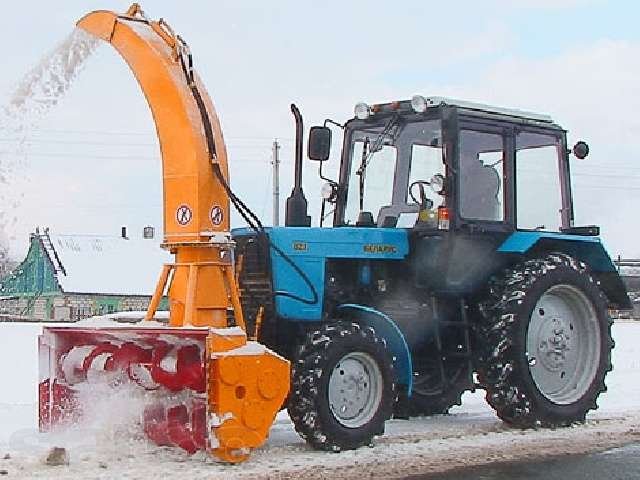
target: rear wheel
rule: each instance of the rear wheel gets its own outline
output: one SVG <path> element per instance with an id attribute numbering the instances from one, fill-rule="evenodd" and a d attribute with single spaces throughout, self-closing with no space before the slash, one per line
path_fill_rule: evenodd
<path id="1" fill-rule="evenodd" d="M 391 415 L 395 389 L 392 370 L 392 363 L 383 340 L 377 336 L 373 328 L 346 321 L 340 321 L 322 326 L 319 330 L 309 333 L 299 351 L 292 369 L 292 388 L 288 405 L 288 410 L 297 432 L 315 448 L 334 451 L 351 449 L 370 444 L 374 436 L 384 433 L 384 423 Z"/>
<path id="2" fill-rule="evenodd" d="M 597 408 L 596 399 L 605 390 L 604 379 L 611 366 L 610 360 L 613 344 L 610 333 L 611 322 L 607 314 L 606 300 L 584 264 L 566 255 L 557 253 L 538 259 L 530 260 L 507 271 L 499 278 L 492 281 L 490 295 L 482 307 L 484 319 L 480 332 L 480 344 L 483 352 L 478 367 L 479 382 L 487 392 L 486 399 L 504 421 L 523 427 L 539 425 L 549 426 L 564 425 L 583 420 L 589 410 Z"/>

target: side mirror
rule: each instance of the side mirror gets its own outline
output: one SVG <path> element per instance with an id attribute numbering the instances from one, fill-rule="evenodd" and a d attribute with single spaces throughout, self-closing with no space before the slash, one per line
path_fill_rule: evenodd
<path id="1" fill-rule="evenodd" d="M 320 126 L 312 126 L 310 129 L 308 143 L 308 156 L 310 160 L 324 162 L 329 158 L 331 146 L 331 131 L 328 127 Z"/>
<path id="2" fill-rule="evenodd" d="M 581 159 L 581 160 L 587 157 L 589 153 L 589 147 L 587 143 L 583 141 L 579 141 L 574 145 L 573 150 L 573 154 L 574 154 L 576 158 Z"/>

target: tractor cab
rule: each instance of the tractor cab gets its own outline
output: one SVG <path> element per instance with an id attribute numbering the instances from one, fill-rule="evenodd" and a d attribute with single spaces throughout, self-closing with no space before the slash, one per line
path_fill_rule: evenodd
<path id="1" fill-rule="evenodd" d="M 363 103 L 356 105 L 355 117 L 344 125 L 344 139 L 339 178 L 326 184 L 322 191 L 324 202 L 334 204 L 334 226 L 386 227 L 409 228 L 424 232 L 435 231 L 512 232 L 517 229 L 562 232 L 574 227 L 566 132 L 548 116 L 437 97 L 414 96 L 411 100 L 369 106 Z M 323 161 L 328 157 L 331 136 L 327 127 L 312 127 L 309 140 L 309 159 Z M 589 153 L 587 145 L 580 141 L 574 149 L 576 157 L 583 158 Z"/>

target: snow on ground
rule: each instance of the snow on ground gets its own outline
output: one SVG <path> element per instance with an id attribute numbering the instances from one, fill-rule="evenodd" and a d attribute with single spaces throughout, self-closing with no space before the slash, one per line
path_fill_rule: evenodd
<path id="1" fill-rule="evenodd" d="M 616 346 L 614 353 L 614 370 L 607 378 L 609 390 L 599 401 L 600 409 L 590 414 L 587 424 L 564 429 L 548 429 L 523 431 L 511 429 L 497 419 L 485 403 L 481 391 L 465 394 L 462 406 L 452 409 L 452 415 L 388 421 L 386 434 L 378 439 L 372 447 L 338 454 L 311 451 L 297 435 L 285 413 L 279 414 L 267 445 L 254 453 L 248 462 L 237 466 L 221 465 L 201 453 L 190 457 L 177 450 L 149 445 L 134 427 L 129 430 L 112 422 L 117 415 L 130 416 L 126 396 L 105 398 L 96 408 L 103 420 L 64 434 L 50 435 L 37 433 L 37 363 L 36 338 L 41 326 L 32 324 L 0 324 L 0 469 L 6 470 L 9 478 L 151 478 L 176 474 L 196 479 L 201 478 L 325 478 L 329 477 L 358 478 L 369 476 L 401 477 L 414 473 L 443 470 L 457 466 L 597 450 L 640 440 L 640 322 L 617 322 L 613 329 Z M 70 451 L 70 466 L 50 467 L 45 465 L 43 459 L 51 446 L 64 446 Z M 3 459 L 6 452 L 11 458 Z"/>

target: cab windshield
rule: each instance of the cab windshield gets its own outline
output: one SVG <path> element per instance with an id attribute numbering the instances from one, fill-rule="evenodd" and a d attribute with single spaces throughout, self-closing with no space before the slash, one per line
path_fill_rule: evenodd
<path id="1" fill-rule="evenodd" d="M 393 117 L 378 125 L 352 131 L 348 148 L 350 170 L 349 175 L 347 201 L 345 211 L 345 224 L 355 224 L 361 211 L 370 212 L 374 222 L 379 226 L 411 227 L 415 223 L 421 206 L 436 209 L 444 199 L 429 188 L 429 181 L 436 174 L 444 175 L 445 171 L 443 156 L 441 125 L 439 120 L 408 122 L 399 117 Z M 419 182 L 423 188 L 418 187 Z"/>

